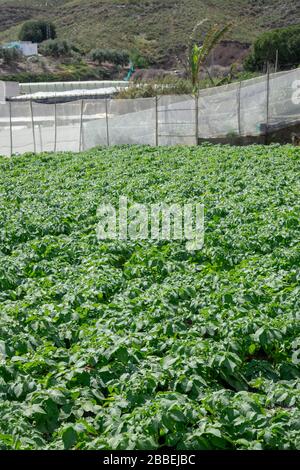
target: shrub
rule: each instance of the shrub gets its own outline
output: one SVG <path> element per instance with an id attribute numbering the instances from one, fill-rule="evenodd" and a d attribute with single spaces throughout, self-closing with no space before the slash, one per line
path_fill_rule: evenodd
<path id="1" fill-rule="evenodd" d="M 52 22 L 44 21 L 38 20 L 40 21 L 28 21 L 23 24 L 19 33 L 19 39 L 22 41 L 28 41 L 40 43 L 46 40 L 51 39 L 56 39 L 56 29 Z"/>
<path id="2" fill-rule="evenodd" d="M 149 60 L 144 56 L 136 49 L 133 49 L 130 54 L 130 59 L 134 67 L 140 68 L 143 69 L 149 67 Z"/>
<path id="3" fill-rule="evenodd" d="M 153 97 L 160 95 L 174 95 L 193 94 L 193 88 L 189 80 L 182 79 L 174 77 L 167 76 L 163 78 L 151 81 L 144 83 L 142 82 L 136 83 L 127 89 L 122 90 L 118 93 L 117 98 L 124 99 L 142 98 Z"/>
<path id="4" fill-rule="evenodd" d="M 2 59 L 3 63 L 7 65 L 14 63 L 21 59 L 21 53 L 15 48 L 8 48 L 10 49 L 4 48 L 0 48 L 0 59 Z"/>
<path id="5" fill-rule="evenodd" d="M 110 62 L 116 65 L 121 65 L 123 66 L 128 64 L 129 62 L 129 55 L 126 51 L 122 51 L 106 49 L 94 49 L 90 52 L 89 56 L 90 58 L 93 62 L 97 62 L 100 66 L 103 62 Z"/>
<path id="6" fill-rule="evenodd" d="M 78 52 L 78 49 L 70 42 L 66 40 L 52 39 L 46 41 L 42 44 L 40 48 L 40 52 L 45 56 L 60 57 L 66 57 L 71 56 L 74 52 Z"/>
<path id="7" fill-rule="evenodd" d="M 290 67 L 294 65 L 298 65 L 300 62 L 300 25 L 296 25 L 290 27 L 277 29 L 275 30 L 263 33 L 255 42 L 251 52 L 244 62 L 245 69 L 251 71 L 260 70 L 264 65 L 267 62 L 275 63 L 276 57 L 276 51 L 278 51 L 279 64 L 283 67 Z"/>

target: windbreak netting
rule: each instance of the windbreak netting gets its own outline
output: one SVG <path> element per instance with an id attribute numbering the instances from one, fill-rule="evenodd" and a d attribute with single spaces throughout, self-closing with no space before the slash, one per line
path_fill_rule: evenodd
<path id="1" fill-rule="evenodd" d="M 196 103 L 195 98 L 189 95 L 167 95 L 158 97 L 157 108 L 157 119 L 158 145 L 174 145 L 178 144 L 187 145 L 196 145 Z"/>
<path id="2" fill-rule="evenodd" d="M 34 144 L 34 135 L 33 122 L 31 110 L 31 106 L 30 102 L 23 102 L 21 103 L 10 103 L 11 109 L 11 124 L 12 144 L 11 148 L 13 154 L 17 154 L 35 151 Z"/>
<path id="3" fill-rule="evenodd" d="M 55 151 L 55 139 L 56 135 L 55 124 L 55 104 L 41 104 L 32 102 L 32 106 L 35 137 L 36 152 L 48 152 Z"/>
<path id="4" fill-rule="evenodd" d="M 11 137 L 10 116 L 10 112 L 9 105 L 10 104 L 6 103 L 4 104 L 0 104 L 0 155 L 5 156 L 10 156 L 11 154 Z"/>
<path id="5" fill-rule="evenodd" d="M 269 91 L 269 114 L 268 123 L 270 127 L 270 131 L 274 127 L 283 127 L 287 124 L 291 124 L 294 122 L 299 121 L 300 117 L 300 69 L 295 70 L 280 76 L 276 74 L 270 76 Z"/>
<path id="6" fill-rule="evenodd" d="M 76 152 L 80 151 L 81 146 L 80 142 L 81 134 L 82 110 L 82 101 L 75 101 L 77 102 L 66 103 L 62 103 L 56 104 L 56 151 L 72 151 Z"/>
<path id="7" fill-rule="evenodd" d="M 239 117 L 238 119 L 240 84 L 238 83 L 199 91 L 198 106 L 198 138 L 213 138 L 224 137 L 230 134 L 239 134 Z"/>
<path id="8" fill-rule="evenodd" d="M 108 132 L 106 116 L 106 104 L 105 100 L 96 100 L 92 101 L 84 101 L 83 107 L 82 128 L 81 146 L 81 150 L 86 150 L 93 147 L 100 145 L 108 145 Z"/>
<path id="9" fill-rule="evenodd" d="M 155 145 L 156 141 L 156 102 L 155 98 L 142 98 L 140 99 L 130 99 L 110 100 L 107 102 L 108 122 L 108 139 L 109 145 L 128 144 L 142 144 Z"/>
<path id="10" fill-rule="evenodd" d="M 257 136 L 265 133 L 265 128 L 267 121 L 267 97 L 268 83 L 267 76 L 250 79 L 249 81 L 241 82 L 240 99 L 240 135 L 245 136 Z"/>
<path id="11" fill-rule="evenodd" d="M 98 145 L 138 144 L 159 145 L 195 145 L 199 138 L 210 139 L 231 137 L 235 135 L 245 137 L 266 135 L 276 128 L 283 128 L 300 122 L 300 68 L 291 71 L 261 76 L 250 80 L 200 91 L 198 97 L 186 95 L 161 96 L 157 98 L 123 99 L 88 99 L 56 104 L 40 104 L 28 101 L 12 102 L 0 104 L 0 154 L 9 155 L 16 153 L 51 151 L 71 151 L 76 152 L 89 149 Z"/>

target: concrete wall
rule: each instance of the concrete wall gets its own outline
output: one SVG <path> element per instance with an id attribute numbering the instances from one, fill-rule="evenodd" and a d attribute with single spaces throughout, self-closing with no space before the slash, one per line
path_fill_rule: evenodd
<path id="1" fill-rule="evenodd" d="M 20 94 L 20 90 L 19 83 L 15 82 L 12 82 L 0 81 L 0 103 L 4 103 L 5 102 L 7 98 L 12 98 L 10 97 L 16 96 Z"/>

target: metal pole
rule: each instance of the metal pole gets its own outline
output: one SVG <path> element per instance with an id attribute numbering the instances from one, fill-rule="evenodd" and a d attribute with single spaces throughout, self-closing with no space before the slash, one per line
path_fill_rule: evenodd
<path id="1" fill-rule="evenodd" d="M 195 94 L 195 133 L 196 145 L 198 145 L 198 113 L 198 91 L 196 96 Z"/>
<path id="2" fill-rule="evenodd" d="M 238 87 L 237 105 L 237 109 L 238 127 L 238 131 L 240 137 L 241 135 L 241 88 L 242 84 L 240 81 Z"/>
<path id="3" fill-rule="evenodd" d="M 156 96 L 155 99 L 155 116 L 156 114 L 155 120 L 155 124 L 156 128 L 155 133 L 155 145 L 158 146 L 158 96 Z"/>
<path id="4" fill-rule="evenodd" d="M 34 153 L 36 153 L 36 141 L 35 137 L 34 120 L 33 111 L 32 100 L 30 100 L 30 107 L 31 117 L 31 121 L 33 137 Z"/>
<path id="5" fill-rule="evenodd" d="M 109 132 L 108 114 L 108 100 L 106 97 L 105 101 L 106 117 L 106 132 L 107 142 L 107 146 L 109 146 L 110 145 Z"/>
<path id="6" fill-rule="evenodd" d="M 83 123 L 83 100 L 81 100 L 81 106 L 80 123 L 80 129 L 79 146 L 79 152 L 82 151 L 82 139 Z"/>
<path id="7" fill-rule="evenodd" d="M 11 102 L 9 102 L 9 114 L 10 130 L 10 156 L 12 156 L 13 152 L 13 141 L 12 124 L 12 115 Z"/>
<path id="8" fill-rule="evenodd" d="M 279 52 L 277 48 L 276 52 L 276 56 L 275 67 L 275 73 L 277 73 L 278 68 L 279 56 Z"/>
<path id="9" fill-rule="evenodd" d="M 56 152 L 57 144 L 57 105 L 55 101 L 54 106 L 54 152 Z"/>
<path id="10" fill-rule="evenodd" d="M 266 109 L 266 121 L 265 140 L 265 144 L 269 143 L 268 142 L 269 124 L 269 107 L 270 89 L 270 71 L 269 64 L 268 62 L 267 71 L 267 90 Z"/>

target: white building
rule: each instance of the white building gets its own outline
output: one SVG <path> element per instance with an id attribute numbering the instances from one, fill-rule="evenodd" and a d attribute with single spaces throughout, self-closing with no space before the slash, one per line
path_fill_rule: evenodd
<path id="1" fill-rule="evenodd" d="M 28 56 L 33 56 L 38 54 L 38 45 L 37 43 L 33 43 L 29 41 L 14 41 L 3 45 L 2 47 L 5 48 L 9 49 L 14 48 L 20 51 L 20 53 L 27 57 Z"/>

